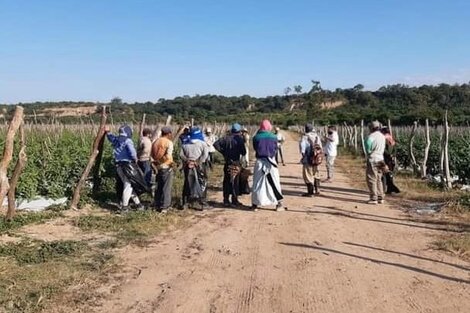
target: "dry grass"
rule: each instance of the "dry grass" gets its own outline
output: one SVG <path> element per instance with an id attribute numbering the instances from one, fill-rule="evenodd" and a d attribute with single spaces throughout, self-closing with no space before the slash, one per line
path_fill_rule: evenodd
<path id="1" fill-rule="evenodd" d="M 0 312 L 14 313 L 24 312 L 28 313 L 49 311 L 53 308 L 61 307 L 65 308 L 82 307 L 98 304 L 101 296 L 97 289 L 106 282 L 108 286 L 118 285 L 115 275 L 110 275 L 120 268 L 119 261 L 114 258 L 113 250 L 128 244 L 146 245 L 152 237 L 165 230 L 186 225 L 185 220 L 186 212 L 171 213 L 163 215 L 155 212 L 133 212 L 123 216 L 118 216 L 106 213 L 101 210 L 91 210 L 77 216 L 69 216 L 63 219 L 78 227 L 84 235 L 90 232 L 97 236 L 93 239 L 82 239 L 88 237 L 78 234 L 77 241 L 59 239 L 51 242 L 31 239 L 27 234 L 21 232 L 21 228 L 13 227 L 8 230 L 12 236 L 21 236 L 21 241 L 0 244 Z"/>
<path id="2" fill-rule="evenodd" d="M 470 233 L 466 233 L 462 234 L 443 237 L 435 242 L 433 243 L 434 248 L 445 251 L 450 252 L 463 258 L 470 261 Z"/>
<path id="3" fill-rule="evenodd" d="M 89 285 L 87 282 L 104 277 L 104 273 L 110 271 L 115 265 L 112 255 L 99 248 L 94 248 L 87 244 L 82 242 L 60 241 L 49 243 L 39 241 L 31 242 L 27 240 L 16 244 L 10 244 L 3 246 L 0 250 L 0 312 L 23 312 L 27 313 L 34 312 L 40 312 L 47 309 L 52 303 L 60 303 L 62 298 L 66 297 L 70 286 L 79 285 Z M 92 290 L 86 289 L 88 294 L 92 294 Z M 80 295 L 85 295 L 85 289 Z"/>

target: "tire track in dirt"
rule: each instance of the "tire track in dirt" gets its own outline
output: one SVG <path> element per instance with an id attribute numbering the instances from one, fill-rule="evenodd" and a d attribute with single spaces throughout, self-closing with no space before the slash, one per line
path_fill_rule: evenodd
<path id="1" fill-rule="evenodd" d="M 402 212 L 387 206 L 370 206 L 363 204 L 368 196 L 355 187 L 342 171 L 338 171 L 333 184 L 325 185 L 321 197 L 310 199 L 299 197 L 304 188 L 302 181 L 296 142 L 289 137 L 284 151 L 288 166 L 280 168 L 282 185 L 286 196 L 285 203 L 289 208 L 288 212 L 228 210 L 217 208 L 214 212 L 196 213 L 192 227 L 162 237 L 149 248 L 127 247 L 120 253 L 126 266 L 141 268 L 143 273 L 138 277 L 129 277 L 119 290 L 105 301 L 97 312 L 157 312 L 170 313 L 191 312 L 290 313 L 325 312 L 446 312 L 470 312 L 470 293 L 468 264 L 449 255 L 427 249 L 433 235 L 442 233 L 422 223 L 408 221 Z M 242 203 L 249 205 L 249 197 L 242 197 Z M 213 196 L 221 202 L 221 193 Z"/>

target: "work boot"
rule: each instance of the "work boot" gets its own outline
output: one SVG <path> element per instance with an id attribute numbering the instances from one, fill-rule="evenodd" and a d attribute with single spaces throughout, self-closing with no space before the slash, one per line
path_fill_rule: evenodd
<path id="1" fill-rule="evenodd" d="M 232 206 L 235 207 L 242 206 L 242 203 L 238 201 L 238 198 L 237 197 L 233 197 L 232 200 Z"/>
<path id="2" fill-rule="evenodd" d="M 305 185 L 307 185 L 307 193 L 302 194 L 303 197 L 313 197 L 314 193 L 314 185 L 310 183 Z"/>
<path id="3" fill-rule="evenodd" d="M 316 195 L 320 195 L 320 179 L 314 179 L 314 194 Z"/>

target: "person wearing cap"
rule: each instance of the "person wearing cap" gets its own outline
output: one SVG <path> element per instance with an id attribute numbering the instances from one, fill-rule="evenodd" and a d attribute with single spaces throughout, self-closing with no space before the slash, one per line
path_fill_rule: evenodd
<path id="1" fill-rule="evenodd" d="M 144 208 L 139 199 L 138 194 L 149 191 L 149 187 L 146 183 L 142 172 L 137 164 L 137 153 L 132 138 L 132 130 L 130 126 L 126 125 L 122 125 L 119 129 L 118 135 L 111 134 L 109 127 L 104 128 L 106 135 L 113 148 L 113 153 L 116 166 L 116 192 L 120 202 L 120 210 L 116 213 L 125 213 L 129 211 L 129 204 L 131 197 L 138 210 L 143 210 Z"/>
<path id="2" fill-rule="evenodd" d="M 276 156 L 276 161 L 279 165 L 279 159 L 280 159 L 283 165 L 284 167 L 285 165 L 285 164 L 283 156 L 283 151 L 282 147 L 285 141 L 285 139 L 284 135 L 280 132 L 280 128 L 278 127 L 276 127 L 274 133 L 277 137 L 278 148 Z"/>
<path id="3" fill-rule="evenodd" d="M 382 179 L 383 172 L 385 168 L 384 157 L 384 153 L 386 145 L 386 140 L 381 131 L 381 124 L 377 121 L 373 121 L 369 126 L 370 130 L 370 134 L 365 142 L 365 146 L 367 155 L 367 164 L 366 173 L 367 183 L 370 194 L 369 204 L 381 204 L 384 200 L 384 193 Z"/>
<path id="4" fill-rule="evenodd" d="M 145 180 L 150 187 L 151 184 L 152 170 L 150 162 L 150 156 L 152 145 L 151 137 L 152 131 L 148 128 L 144 128 L 140 137 L 137 152 L 138 160 L 138 164 L 144 174 Z"/>
<path id="5" fill-rule="evenodd" d="M 209 127 L 207 127 L 205 131 L 205 141 L 209 148 L 209 157 L 207 163 L 208 167 L 212 170 L 212 165 L 214 161 L 214 154 L 216 151 L 215 147 L 214 149 L 214 144 L 217 140 L 217 136 L 216 136 L 212 133 L 212 129 Z"/>
<path id="6" fill-rule="evenodd" d="M 188 126 L 184 126 L 182 132 L 179 137 L 180 143 L 183 145 L 187 143 L 189 143 L 190 139 L 190 127 Z"/>
<path id="7" fill-rule="evenodd" d="M 337 154 L 337 147 L 339 143 L 339 137 L 335 126 L 331 125 L 328 128 L 328 133 L 325 139 L 325 150 L 326 162 L 327 178 L 324 182 L 331 183 L 333 178 L 334 172 L 334 165 Z"/>
<path id="8" fill-rule="evenodd" d="M 207 178 L 207 174 L 205 164 L 209 156 L 209 149 L 204 139 L 202 131 L 197 127 L 191 127 L 189 134 L 189 141 L 182 145 L 180 156 L 183 162 L 184 181 L 183 190 L 183 208 L 190 206 L 198 202 L 198 206 L 194 207 L 195 209 L 202 210 L 209 207 L 206 200 Z"/>
<path id="9" fill-rule="evenodd" d="M 174 163 L 173 158 L 174 145 L 172 139 L 172 129 L 168 126 L 164 126 L 161 130 L 161 137 L 154 142 L 151 149 L 151 155 L 154 165 L 157 170 L 156 181 L 156 189 L 154 199 L 154 207 L 160 212 L 165 213 L 171 208 L 172 202 L 172 186 L 174 174 L 173 167 Z"/>
<path id="10" fill-rule="evenodd" d="M 312 159 L 314 155 L 316 149 L 321 151 L 322 145 L 321 140 L 319 136 L 314 128 L 312 124 L 306 124 L 304 129 L 305 133 L 302 137 L 299 145 L 301 156 L 301 162 L 303 166 L 302 171 L 304 181 L 307 187 L 307 193 L 302 194 L 302 196 L 306 197 L 310 197 L 320 194 L 320 176 L 318 166 L 313 164 Z"/>
<path id="11" fill-rule="evenodd" d="M 278 146 L 277 137 L 272 131 L 272 126 L 269 120 L 263 120 L 257 133 L 253 139 L 253 147 L 256 154 L 256 160 L 254 168 L 253 177 L 252 204 L 251 210 L 256 211 L 258 207 L 263 206 L 276 205 L 276 211 L 282 211 L 286 210 L 282 203 L 283 197 L 282 193 L 278 168 L 275 158 Z"/>
<path id="12" fill-rule="evenodd" d="M 243 127 L 241 131 L 241 135 L 244 140 L 246 153 L 245 154 L 242 158 L 242 164 L 245 168 L 249 166 L 250 158 L 249 160 L 250 142 L 250 136 L 247 128 Z"/>
<path id="13" fill-rule="evenodd" d="M 241 133 L 241 127 L 238 123 L 234 123 L 231 128 L 231 134 L 214 142 L 214 148 L 222 154 L 225 162 L 224 167 L 223 192 L 223 202 L 225 206 L 237 206 L 241 205 L 238 199 L 240 192 L 240 174 L 242 169 L 241 164 L 241 160 L 246 154 L 245 143 Z"/>

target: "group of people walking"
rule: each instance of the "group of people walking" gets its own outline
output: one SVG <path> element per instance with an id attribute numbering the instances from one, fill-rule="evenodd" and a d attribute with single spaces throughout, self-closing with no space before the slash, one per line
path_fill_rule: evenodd
<path id="1" fill-rule="evenodd" d="M 273 128 L 269 120 L 263 120 L 250 145 L 248 130 L 235 122 L 227 134 L 221 138 L 217 138 L 209 127 L 203 132 L 199 127 L 186 127 L 177 140 L 181 145 L 180 153 L 175 153 L 172 128 L 167 126 L 163 127 L 157 140 L 152 141 L 152 133 L 150 129 L 143 130 L 136 150 L 132 138 L 132 129 L 126 125 L 121 126 L 116 136 L 106 129 L 107 137 L 112 144 L 116 167 L 116 189 L 120 202 L 120 212 L 128 211 L 131 198 L 137 209 L 144 209 L 138 197 L 140 193 L 151 192 L 152 172 L 156 172 L 153 207 L 160 212 L 166 212 L 172 208 L 172 192 L 175 167 L 175 154 L 181 161 L 181 170 L 184 175 L 182 198 L 182 208 L 191 207 L 195 209 L 203 210 L 210 207 L 207 201 L 207 188 L 208 174 L 213 167 L 216 150 L 224 157 L 223 178 L 223 205 L 232 207 L 241 206 L 239 196 L 251 193 L 251 209 L 255 211 L 260 207 L 274 205 L 279 212 L 287 209 L 283 204 L 283 197 L 280 180 L 278 165 L 285 165 L 283 150 L 285 139 L 279 128 Z M 303 178 L 307 191 L 301 196 L 308 197 L 320 195 L 320 176 L 319 165 L 326 163 L 327 177 L 323 182 L 330 184 L 333 180 L 339 137 L 335 126 L 329 126 L 326 135 L 322 137 L 311 124 L 306 124 L 299 145 Z M 371 125 L 371 133 L 365 142 L 367 154 L 367 182 L 370 192 L 369 204 L 383 203 L 384 185 L 387 193 L 399 191 L 393 182 L 393 177 L 390 170 L 394 166 L 392 154 L 395 143 L 389 131 L 374 121 Z M 250 147 L 254 152 L 256 160 L 254 164 L 252 188 L 249 187 L 248 178 L 251 172 L 248 168 Z"/>
<path id="2" fill-rule="evenodd" d="M 224 158 L 223 203 L 227 206 L 240 206 L 239 195 L 252 193 L 252 209 L 255 210 L 260 206 L 276 205 L 276 210 L 283 210 L 279 174 L 276 161 L 279 149 L 285 139 L 279 135 L 279 128 L 274 134 L 271 123 L 265 119 L 253 139 L 253 148 L 256 158 L 254 172 L 253 188 L 249 187 L 248 179 L 250 172 L 247 168 L 250 164 L 249 158 L 250 144 L 248 130 L 236 122 L 232 125 L 229 133 L 220 139 L 213 135 L 211 129 L 207 128 L 204 134 L 199 127 L 186 127 L 178 139 L 181 145 L 178 156 L 182 164 L 181 169 L 184 175 L 184 180 L 182 196 L 182 208 L 190 207 L 202 210 L 210 207 L 206 199 L 207 195 L 207 183 L 208 173 L 212 168 L 215 151 L 220 152 Z M 109 128 L 105 129 L 108 139 L 112 145 L 116 168 L 116 189 L 120 204 L 120 213 L 129 211 L 131 199 L 138 210 L 145 209 L 138 198 L 140 194 L 151 191 L 152 172 L 156 173 L 153 207 L 160 212 L 167 212 L 172 206 L 172 191 L 175 168 L 173 135 L 171 127 L 162 127 L 160 137 L 152 142 L 152 133 L 150 129 L 144 129 L 141 135 L 137 149 L 132 140 L 132 128 L 126 125 L 119 127 L 118 134 L 111 134 Z"/>

